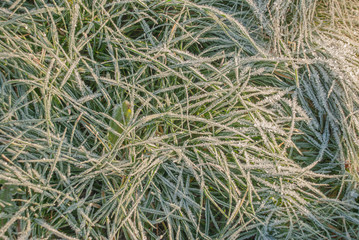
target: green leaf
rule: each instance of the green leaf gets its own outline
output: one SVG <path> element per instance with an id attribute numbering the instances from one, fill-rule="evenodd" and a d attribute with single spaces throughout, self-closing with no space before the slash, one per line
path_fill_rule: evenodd
<path id="1" fill-rule="evenodd" d="M 12 199 L 13 199 L 13 195 L 15 195 L 18 191 L 18 190 L 17 186 L 11 185 L 5 185 L 1 188 L 0 193 L 0 201 L 2 205 L 5 205 L 5 207 L 1 207 L 0 205 L 0 212 L 4 212 L 10 214 L 14 214 L 18 211 L 18 207 Z M 0 228 L 4 225 L 6 224 L 6 220 L 2 219 L 0 219 Z"/>
<path id="2" fill-rule="evenodd" d="M 121 105 L 117 106 L 114 111 L 113 118 L 118 122 L 116 122 L 112 120 L 110 123 L 110 127 L 116 132 L 120 134 L 123 133 L 123 127 L 127 125 L 131 117 L 132 112 L 130 104 L 128 101 L 124 101 Z M 117 135 L 111 131 L 110 131 L 108 135 L 108 138 L 112 146 L 116 143 L 118 139 L 118 135 Z M 120 123 L 121 125 L 117 124 Z"/>

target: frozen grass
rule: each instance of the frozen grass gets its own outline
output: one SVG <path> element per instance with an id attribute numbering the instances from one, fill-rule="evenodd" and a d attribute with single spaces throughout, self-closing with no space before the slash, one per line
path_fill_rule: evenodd
<path id="1" fill-rule="evenodd" d="M 359 239 L 358 158 L 359 130 L 358 33 L 353 30 L 359 26 L 357 1 L 343 0 L 318 1 L 314 0 L 170 1 L 43 0 L 25 1 L 6 0 L 0 3 L 0 181 L 0 238 L 7 239 L 275 239 Z"/>

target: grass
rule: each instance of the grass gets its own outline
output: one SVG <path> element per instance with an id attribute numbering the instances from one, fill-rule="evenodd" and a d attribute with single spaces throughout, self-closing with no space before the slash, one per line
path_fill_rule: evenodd
<path id="1" fill-rule="evenodd" d="M 16 1 L 8 0 L 0 4 L 0 238 L 7 239 L 318 239 L 358 239 L 359 216 L 358 165 L 358 92 L 358 34 L 355 30 L 359 6 L 356 1 L 342 0 L 208 1 L 166 1 L 54 0 Z"/>

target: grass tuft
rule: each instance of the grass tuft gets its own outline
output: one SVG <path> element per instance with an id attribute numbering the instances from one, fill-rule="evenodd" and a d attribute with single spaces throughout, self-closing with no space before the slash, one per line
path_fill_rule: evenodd
<path id="1" fill-rule="evenodd" d="M 359 102 L 358 22 L 359 4 L 353 0 L 273 0 L 222 0 L 121 1 L 103 0 L 43 0 L 23 1 L 7 0 L 0 3 L 0 239 L 258 239 L 359 239 L 359 192 L 358 188 Z"/>

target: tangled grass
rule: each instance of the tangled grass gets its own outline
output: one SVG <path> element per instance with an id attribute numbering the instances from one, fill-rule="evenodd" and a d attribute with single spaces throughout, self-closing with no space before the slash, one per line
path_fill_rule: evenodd
<path id="1" fill-rule="evenodd" d="M 23 1 L 7 0 L 0 3 L 0 153 L 0 238 L 9 239 L 279 239 L 359 239 L 359 201 L 358 179 L 359 33 L 354 31 L 359 25 L 359 3 L 354 0 L 272 0 L 192 0 L 147 1 L 143 0 L 43 0 Z"/>

